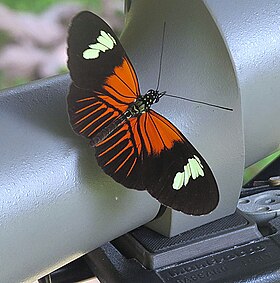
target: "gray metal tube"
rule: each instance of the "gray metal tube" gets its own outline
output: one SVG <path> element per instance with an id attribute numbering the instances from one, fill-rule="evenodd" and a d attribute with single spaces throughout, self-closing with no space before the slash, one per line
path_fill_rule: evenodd
<path id="1" fill-rule="evenodd" d="M 269 0 L 265 1 L 261 0 L 248 1 L 240 0 L 206 0 L 204 1 L 217 25 L 225 41 L 232 60 L 240 90 L 242 101 L 242 106 L 245 142 L 245 158 L 246 160 L 245 167 L 263 158 L 279 147 L 280 143 L 280 121 L 279 117 L 280 97 L 280 33 L 279 29 L 280 23 L 280 2 L 277 0 Z"/>
<path id="2" fill-rule="evenodd" d="M 163 25 L 166 21 L 166 29 L 160 85 L 159 89 L 168 93 L 233 108 L 233 112 L 226 111 L 193 103 L 183 102 L 178 99 L 163 97 L 154 108 L 176 125 L 206 160 L 215 175 L 219 187 L 220 201 L 216 209 L 209 214 L 201 216 L 190 216 L 168 209 L 163 216 L 150 223 L 149 227 L 165 235 L 172 236 L 233 213 L 235 211 L 241 188 L 244 164 L 244 148 L 242 118 L 241 99 L 235 74 L 231 59 L 223 38 L 216 24 L 203 1 L 191 0 L 179 0 L 175 1 L 163 0 L 143 0 L 139 1 L 132 1 L 127 16 L 128 21 L 121 38 L 136 68 L 139 78 L 142 92 L 156 86 L 158 74 Z"/>
<path id="3" fill-rule="evenodd" d="M 157 213 L 159 204 L 145 192 L 140 193 L 123 188 L 103 173 L 96 163 L 94 152 L 85 141 L 73 133 L 68 122 L 65 99 L 70 79 L 67 75 L 39 81 L 0 93 L 0 202 L 1 206 L 0 219 L 0 282 L 11 283 L 33 281 L 63 265 L 113 239 L 151 220 Z"/>

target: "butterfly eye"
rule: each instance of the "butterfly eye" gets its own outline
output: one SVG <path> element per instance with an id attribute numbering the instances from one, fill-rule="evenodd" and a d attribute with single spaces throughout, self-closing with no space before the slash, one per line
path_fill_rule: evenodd
<path id="1" fill-rule="evenodd" d="M 153 94 L 155 91 L 153 89 L 149 89 L 151 90 L 148 90 L 146 94 Z"/>

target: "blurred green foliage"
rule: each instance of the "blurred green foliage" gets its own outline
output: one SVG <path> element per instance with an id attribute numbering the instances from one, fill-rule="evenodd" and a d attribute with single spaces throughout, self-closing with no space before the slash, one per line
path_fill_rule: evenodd
<path id="1" fill-rule="evenodd" d="M 6 43 L 10 41 L 10 37 L 6 32 L 0 31 L 0 48 L 6 44 Z"/>
<path id="2" fill-rule="evenodd" d="M 1 3 L 11 8 L 12 9 L 22 11 L 29 11 L 38 13 L 43 11 L 49 7 L 50 6 L 54 4 L 66 2 L 70 2 L 66 0 L 39 0 L 35 1 L 25 0 L 1 0 Z M 97 9 L 101 7 L 101 0 L 73 0 L 72 3 L 80 3 L 84 5 L 89 7 L 93 7 Z"/>
<path id="3" fill-rule="evenodd" d="M 259 173 L 263 170 L 272 162 L 278 158 L 280 158 L 280 149 L 259 161 L 252 165 L 246 168 L 244 172 L 243 185 L 245 185 L 249 182 Z"/>

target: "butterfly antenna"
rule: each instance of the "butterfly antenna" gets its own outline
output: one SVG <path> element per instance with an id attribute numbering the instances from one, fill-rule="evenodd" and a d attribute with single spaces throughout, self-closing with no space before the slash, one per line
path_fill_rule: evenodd
<path id="1" fill-rule="evenodd" d="M 164 22 L 163 29 L 162 39 L 161 50 L 159 65 L 159 71 L 157 84 L 156 89 L 157 92 L 159 87 L 160 82 L 161 72 L 162 66 L 163 50 L 164 46 L 165 32 L 166 22 Z"/>
<path id="2" fill-rule="evenodd" d="M 177 98 L 183 100 L 191 102 L 205 105 L 229 111 L 233 111 L 233 109 L 231 108 L 226 107 L 213 104 L 207 102 L 199 101 L 192 99 L 185 98 L 183 97 L 177 96 L 170 94 L 165 93 L 167 92 L 163 92 L 162 91 L 161 96 L 168 96 L 173 98 Z M 164 22 L 163 27 L 162 41 L 161 45 L 161 49 L 159 65 L 159 71 L 158 78 L 157 82 L 156 91 L 158 91 L 160 82 L 162 66 L 162 62 L 164 46 L 165 37 L 166 23 L 167 22 Z"/>
<path id="3" fill-rule="evenodd" d="M 224 110 L 231 111 L 233 111 L 233 109 L 231 108 L 217 105 L 206 102 L 196 100 L 187 98 L 165 93 L 164 96 L 166 96 L 179 99 L 191 102 L 205 105 L 217 108 Z"/>

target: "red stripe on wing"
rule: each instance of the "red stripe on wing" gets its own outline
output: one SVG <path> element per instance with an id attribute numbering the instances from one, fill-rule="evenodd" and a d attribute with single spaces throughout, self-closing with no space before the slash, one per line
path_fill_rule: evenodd
<path id="1" fill-rule="evenodd" d="M 68 104 L 71 106 L 69 111 L 70 121 L 75 132 L 88 138 L 92 138 L 100 132 L 105 127 L 121 116 L 127 109 L 129 104 L 131 104 L 139 95 L 139 86 L 135 72 L 128 58 L 125 56 L 122 61 L 121 65 L 115 67 L 112 73 L 105 81 L 104 85 L 100 88 L 97 87 L 98 90 L 94 90 L 90 91 L 78 88 L 74 85 L 72 85 L 68 98 Z M 87 96 L 81 97 L 81 93 Z"/>

